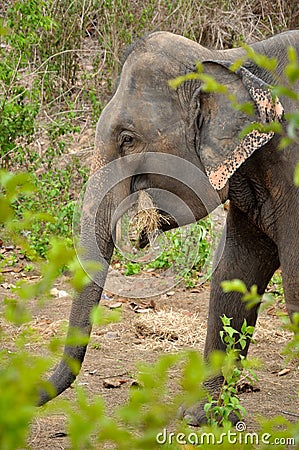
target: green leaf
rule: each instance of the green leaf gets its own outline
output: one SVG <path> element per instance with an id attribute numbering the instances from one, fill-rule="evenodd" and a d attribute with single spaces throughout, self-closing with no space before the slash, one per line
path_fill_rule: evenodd
<path id="1" fill-rule="evenodd" d="M 127 276 L 134 275 L 139 273 L 141 269 L 139 264 L 137 263 L 131 263 L 131 262 L 126 265 L 125 275 Z"/>
<path id="2" fill-rule="evenodd" d="M 287 147 L 293 143 L 293 140 L 289 137 L 282 137 L 280 141 L 278 147 L 279 150 L 282 150 Z"/>
<path id="3" fill-rule="evenodd" d="M 190 80 L 199 80 L 203 82 L 201 89 L 205 92 L 214 92 L 223 94 L 227 94 L 227 87 L 219 83 L 211 76 L 203 72 L 203 67 L 204 67 L 201 63 L 197 63 L 196 66 L 197 72 L 187 74 L 168 81 L 169 86 L 174 89 L 178 88 L 183 82 Z"/>
<path id="4" fill-rule="evenodd" d="M 232 319 L 227 317 L 225 314 L 221 317 L 221 320 L 223 324 L 224 325 L 229 326 L 231 322 Z"/>
<path id="5" fill-rule="evenodd" d="M 254 112 L 254 106 L 253 102 L 250 102 L 238 103 L 233 95 L 229 95 L 229 99 L 231 102 L 232 103 L 232 107 L 238 111 L 240 111 L 250 116 L 253 116 Z"/>
<path id="6" fill-rule="evenodd" d="M 91 323 L 95 325 L 106 325 L 110 323 L 120 322 L 121 318 L 121 312 L 117 310 L 116 309 L 111 311 L 101 306 L 95 306 L 92 310 L 90 315 L 91 319 Z"/>
<path id="7" fill-rule="evenodd" d="M 247 57 L 243 57 L 243 58 L 238 59 L 235 61 L 233 63 L 230 67 L 230 69 L 232 72 L 236 72 L 246 61 Z"/>
<path id="8" fill-rule="evenodd" d="M 245 337 L 241 337 L 239 340 L 239 343 L 242 349 L 243 351 L 246 346 L 247 340 Z"/>
<path id="9" fill-rule="evenodd" d="M 281 85 L 277 85 L 279 86 L 274 86 L 272 89 L 272 95 L 277 97 L 284 96 L 294 100 L 298 100 L 299 99 L 299 95 L 298 92 L 288 87 Z"/>
<path id="10" fill-rule="evenodd" d="M 183 75 L 176 78 L 168 81 L 169 86 L 173 89 L 177 89 L 180 85 L 186 81 L 191 80 L 198 79 L 198 75 L 195 73 L 188 73 L 190 74 Z"/>
<path id="11" fill-rule="evenodd" d="M 232 292 L 238 292 L 243 294 L 247 293 L 247 289 L 245 283 L 238 279 L 234 279 L 230 281 L 225 281 L 221 282 L 221 286 L 223 290 L 225 293 Z"/>
<path id="12" fill-rule="evenodd" d="M 0 223 L 5 223 L 13 218 L 14 214 L 14 212 L 11 206 L 10 207 L 10 202 L 8 201 L 6 197 L 0 196 Z"/>
<path id="13" fill-rule="evenodd" d="M 252 336 L 254 332 L 255 328 L 254 326 L 247 326 L 246 330 L 247 334 Z"/>
<path id="14" fill-rule="evenodd" d="M 289 63 L 286 67 L 285 69 L 285 73 L 287 77 L 291 84 L 293 84 L 298 80 L 299 76 L 299 68 L 296 50 L 292 47 L 288 47 L 288 55 Z"/>
<path id="15" fill-rule="evenodd" d="M 241 330 L 242 333 L 245 334 L 247 327 L 247 322 L 246 318 L 245 318 L 242 325 Z"/>
<path id="16" fill-rule="evenodd" d="M 299 161 L 296 165 L 296 167 L 294 173 L 294 182 L 295 186 L 299 187 Z"/>
<path id="17" fill-rule="evenodd" d="M 275 71 L 277 67 L 277 58 L 268 58 L 266 55 L 257 53 L 249 46 L 245 44 L 243 46 L 245 49 L 249 58 L 254 62 L 260 67 L 265 69 L 271 72 Z"/>
<path id="18" fill-rule="evenodd" d="M 238 334 L 237 330 L 234 329 L 234 328 L 227 326 L 223 326 L 224 331 L 231 337 L 233 337 L 234 334 Z"/>
<path id="19" fill-rule="evenodd" d="M 282 127 L 281 123 L 277 122 L 271 122 L 266 124 L 264 123 L 257 122 L 253 122 L 244 127 L 239 134 L 239 139 L 243 139 L 246 135 L 255 130 L 259 131 L 261 133 L 281 133 L 282 131 Z"/>

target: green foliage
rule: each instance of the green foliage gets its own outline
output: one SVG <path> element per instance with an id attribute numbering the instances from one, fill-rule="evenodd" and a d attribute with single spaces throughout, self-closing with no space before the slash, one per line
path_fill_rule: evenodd
<path id="1" fill-rule="evenodd" d="M 169 373 L 174 370 L 180 373 L 180 379 L 185 391 L 184 399 L 195 400 L 202 398 L 204 392 L 197 388 L 208 374 L 208 369 L 196 352 L 191 351 L 179 354 L 161 356 L 155 364 L 140 364 L 134 385 L 130 389 L 128 400 L 125 405 L 118 407 L 113 417 L 109 416 L 105 408 L 105 404 L 101 398 L 95 397 L 92 401 L 88 401 L 84 392 L 77 389 L 77 399 L 72 408 L 64 404 L 64 408 L 68 416 L 68 428 L 71 444 L 73 449 L 98 448 L 103 445 L 113 444 L 119 449 L 127 450 L 135 449 L 146 450 L 160 447 L 157 443 L 157 435 L 172 422 L 178 407 L 182 400 L 182 395 L 177 395 L 174 401 L 169 401 L 170 392 Z M 163 448 L 178 448 L 175 444 Z M 190 430 L 186 428 L 184 433 L 188 434 Z"/>
<path id="2" fill-rule="evenodd" d="M 298 162 L 295 169 L 294 174 L 294 182 L 295 186 L 299 187 L 299 162 Z"/>
<path id="3" fill-rule="evenodd" d="M 281 273 L 277 271 L 276 271 L 272 277 L 269 284 L 269 290 L 271 294 L 275 298 L 279 299 L 280 301 L 284 302 L 284 293 L 282 281 Z"/>
<path id="4" fill-rule="evenodd" d="M 248 342 L 253 341 L 252 337 L 254 330 L 254 326 L 248 326 L 245 318 L 240 331 L 234 329 L 231 325 L 231 319 L 223 315 L 221 318 L 223 325 L 223 329 L 220 333 L 220 337 L 226 347 L 226 357 L 222 366 L 222 373 L 224 380 L 218 398 L 214 399 L 210 396 L 209 401 L 205 405 L 205 410 L 209 424 L 222 424 L 228 422 L 230 414 L 235 413 L 241 420 L 242 414 L 246 416 L 246 412 L 240 403 L 237 394 L 237 384 L 240 379 L 243 368 L 249 370 L 248 375 L 244 378 L 249 378 L 250 381 L 257 380 L 256 375 L 250 366 L 249 362 L 240 353 L 248 344 Z M 239 292 L 240 288 L 234 281 L 231 286 Z"/>
<path id="5" fill-rule="evenodd" d="M 36 187 L 34 194 L 30 198 L 23 193 L 10 207 L 16 211 L 19 219 L 27 209 L 35 218 L 29 231 L 25 224 L 25 214 L 21 223 L 23 227 L 19 226 L 19 232 L 26 235 L 31 248 L 38 254 L 44 257 L 49 246 L 50 234 L 71 238 L 72 218 L 76 194 L 86 179 L 87 173 L 72 157 L 72 162 L 56 167 L 60 156 L 65 152 L 67 136 L 82 129 L 74 121 L 77 105 L 68 101 L 67 106 L 72 109 L 45 125 L 40 119 L 45 109 L 43 105 L 45 98 L 54 104 L 66 96 L 69 85 L 75 82 L 76 58 L 70 57 L 73 47 L 81 40 L 82 31 L 73 26 L 70 34 L 67 25 L 75 24 L 82 7 L 81 2 L 61 2 L 59 6 L 55 1 L 16 1 L 7 8 L 5 19 L 5 28 L 7 32 L 1 37 L 0 58 L 0 90 L 2 95 L 0 101 L 0 164 L 6 168 L 13 166 L 14 171 L 22 169 L 32 173 L 32 182 Z M 33 146 L 36 135 L 42 132 L 49 144 L 42 152 Z M 48 213 L 42 217 L 40 211 L 44 210 Z M 51 115 L 51 107 L 47 105 L 47 110 Z M 78 185 L 77 191 L 72 187 Z"/>
<path id="6" fill-rule="evenodd" d="M 171 267 L 176 275 L 184 280 L 185 286 L 191 288 L 195 286 L 203 267 L 209 260 L 211 245 L 215 238 L 211 219 L 207 218 L 185 227 L 165 232 L 158 240 L 158 245 L 161 240 L 161 250 L 156 258 L 149 263 L 135 262 L 128 261 L 120 252 L 119 250 L 115 250 L 113 259 L 114 263 L 121 264 L 120 270 L 123 270 L 126 276 L 137 275 L 143 271 L 154 269 L 157 271 L 162 271 Z M 147 252 L 147 247 L 143 250 L 137 250 L 142 254 L 143 251 Z M 135 258 L 137 257 L 133 255 L 127 255 Z"/>
<path id="7" fill-rule="evenodd" d="M 99 306 L 95 307 L 94 307 L 91 313 L 91 322 L 95 325 L 106 325 L 110 323 L 114 323 L 120 321 L 121 319 L 120 311 L 117 310 L 109 311 L 108 312 L 106 308 Z"/>
<path id="8" fill-rule="evenodd" d="M 293 333 L 294 333 L 294 336 L 292 340 L 286 344 L 284 351 L 284 354 L 288 356 L 288 359 L 292 359 L 297 362 L 299 355 L 299 313 L 297 312 L 293 314 L 292 319 L 292 323 L 286 323 L 284 327 L 286 329 L 287 329 Z"/>
<path id="9" fill-rule="evenodd" d="M 73 266 L 74 275 L 78 270 L 81 274 L 80 279 L 85 280 L 82 276 L 82 270 L 76 259 L 75 252 L 68 250 L 62 241 L 52 241 L 51 249 L 48 255 L 48 262 L 41 267 L 42 279 L 34 284 L 28 284 L 20 283 L 15 290 L 16 298 L 5 297 L 1 317 L 1 322 L 6 321 L 11 327 L 26 324 L 22 328 L 18 328 L 13 340 L 13 351 L 7 351 L 5 344 L 0 353 L 1 368 L 0 373 L 0 388 L 1 392 L 0 409 L 0 448 L 11 450 L 18 448 L 25 447 L 30 422 L 36 414 L 35 402 L 41 377 L 45 370 L 50 367 L 50 359 L 43 357 L 37 357 L 30 354 L 27 349 L 28 341 L 34 339 L 34 334 L 27 323 L 31 318 L 26 306 L 26 299 L 47 294 L 60 273 L 61 267 L 69 264 Z M 6 234 L 13 240 L 15 236 L 16 224 L 27 229 L 35 219 L 35 215 L 23 217 L 19 217 L 16 222 L 12 205 L 21 197 L 34 193 L 34 185 L 31 177 L 27 174 L 20 173 L 15 175 L 2 171 L 0 175 L 1 189 L 0 201 L 2 206 L 1 222 Z M 7 336 L 2 329 L 0 336 L 2 343 L 12 342 L 12 336 Z M 17 240 L 24 246 L 25 240 Z M 82 288 L 82 282 L 75 287 Z"/>
<path id="10" fill-rule="evenodd" d="M 7 165 L 10 158 L 10 153 L 21 148 L 21 142 L 30 143 L 33 138 L 34 130 L 34 122 L 39 110 L 37 98 L 32 95 L 20 82 L 15 80 L 19 66 L 11 67 L 7 64 L 11 64 L 7 57 L 3 57 L 3 51 L 0 50 L 0 88 L 3 94 L 0 98 L 0 154 L 2 165 Z"/>
<path id="11" fill-rule="evenodd" d="M 246 285 L 240 280 L 237 279 L 229 281 L 224 281 L 220 284 L 224 292 L 238 292 L 242 294 L 242 300 L 246 303 L 246 307 L 249 309 L 257 304 L 260 304 L 261 300 L 261 296 L 258 294 L 256 285 L 251 286 L 249 291 L 248 289 L 247 291 Z"/>
<path id="12" fill-rule="evenodd" d="M 26 2 L 20 1 L 15 1 L 8 9 L 6 26 L 8 29 L 7 40 L 13 47 L 21 52 L 24 59 L 30 57 L 35 47 L 39 44 L 41 39 L 40 37 L 42 31 L 50 31 L 55 24 L 52 18 L 44 14 L 47 6 L 47 2 L 35 0 L 27 0 Z"/>
<path id="13" fill-rule="evenodd" d="M 14 201 L 13 206 L 17 216 L 21 218 L 26 210 L 30 210 L 30 214 L 35 215 L 35 220 L 31 220 L 31 226 L 29 231 L 28 227 L 23 229 L 19 226 L 20 231 L 26 235 L 30 247 L 39 255 L 44 257 L 49 247 L 50 240 L 50 236 L 54 235 L 67 238 L 70 246 L 71 245 L 72 225 L 72 221 L 75 205 L 76 204 L 72 190 L 73 183 L 77 181 L 81 183 L 86 180 L 87 175 L 86 170 L 82 169 L 76 164 L 70 164 L 64 169 L 56 169 L 53 167 L 51 171 L 46 171 L 37 177 L 34 173 L 31 177 L 32 183 L 35 187 L 33 195 L 29 196 L 21 195 Z M 47 214 L 41 215 L 39 211 L 47 211 Z"/>
<path id="14" fill-rule="evenodd" d="M 261 304 L 260 311 L 264 310 L 273 304 L 273 300 L 271 295 L 266 293 L 262 297 L 258 292 L 256 285 L 252 285 L 249 290 L 247 288 L 244 282 L 238 279 L 228 280 L 222 282 L 221 286 L 224 292 L 228 293 L 229 292 L 237 292 L 242 294 L 242 301 L 246 303 L 246 308 L 249 309 L 257 305 Z M 280 289 L 282 289 L 281 282 L 281 277 L 277 279 L 280 284 Z M 275 277 L 272 278 L 275 280 Z"/>
<path id="15" fill-rule="evenodd" d="M 27 69 L 28 62 L 32 62 L 38 66 L 39 73 L 42 77 L 43 87 L 44 88 L 43 97 L 52 100 L 54 95 L 58 94 L 64 96 L 63 90 L 74 84 L 78 68 L 76 52 L 79 47 L 83 32 L 82 28 L 83 22 L 79 20 L 82 14 L 82 3 L 75 0 L 70 4 L 66 2 L 57 2 L 53 0 L 38 1 L 34 0 L 23 1 L 17 0 L 7 9 L 6 20 L 5 24 L 8 30 L 5 40 L 12 49 L 11 56 L 17 53 L 21 54 L 21 65 Z"/>
<path id="16" fill-rule="evenodd" d="M 36 386 L 40 383 L 40 378 L 44 371 L 49 368 L 49 362 L 44 358 L 38 358 L 28 353 L 25 348 L 25 339 L 31 339 L 30 334 L 23 333 L 19 338 L 19 342 L 24 341 L 18 345 L 16 351 L 8 353 L 2 350 L 0 354 L 1 365 L 0 378 L 1 397 L 0 402 L 0 448 L 8 450 L 14 450 L 18 448 L 25 448 L 29 424 L 36 414 L 36 409 L 34 405 L 34 400 L 36 396 Z"/>
<path id="17" fill-rule="evenodd" d="M 128 262 L 125 267 L 125 275 L 127 276 L 131 275 L 135 275 L 139 273 L 140 271 L 140 265 L 137 263 Z"/>
<path id="18" fill-rule="evenodd" d="M 285 69 L 285 73 L 290 83 L 293 84 L 299 79 L 299 72 L 298 57 L 296 52 L 294 48 L 290 47 L 288 50 L 288 56 L 289 62 L 286 67 Z"/>

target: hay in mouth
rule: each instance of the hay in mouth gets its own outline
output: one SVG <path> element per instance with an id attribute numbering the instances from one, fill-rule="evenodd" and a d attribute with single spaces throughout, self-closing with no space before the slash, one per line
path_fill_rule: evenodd
<path id="1" fill-rule="evenodd" d="M 136 229 L 138 234 L 144 233 L 148 236 L 158 230 L 161 223 L 162 219 L 164 220 L 163 216 L 158 212 L 153 202 L 152 198 L 145 190 L 140 191 L 138 196 L 137 213 L 133 220 L 133 224 Z"/>

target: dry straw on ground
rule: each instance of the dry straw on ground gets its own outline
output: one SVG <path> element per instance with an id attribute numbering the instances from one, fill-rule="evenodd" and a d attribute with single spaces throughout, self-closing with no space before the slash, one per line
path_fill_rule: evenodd
<path id="1" fill-rule="evenodd" d="M 194 347 L 199 351 L 203 350 L 205 341 L 207 325 L 205 321 L 196 313 L 190 313 L 187 311 L 175 311 L 171 309 L 169 311 L 161 310 L 155 313 L 151 312 L 143 314 L 138 316 L 133 323 L 134 328 L 138 336 L 144 339 L 142 346 L 146 349 L 169 351 L 179 350 L 183 348 Z M 259 318 L 254 335 L 256 341 L 261 343 L 268 339 L 270 342 L 273 336 L 278 336 L 281 341 L 285 343 L 290 340 L 292 336 L 290 332 L 279 327 L 275 329 L 268 323 L 272 321 L 267 315 Z"/>
<path id="2" fill-rule="evenodd" d="M 145 338 L 143 345 L 148 349 L 162 349 L 165 351 L 170 351 L 187 347 L 203 348 L 206 332 L 206 323 L 204 323 L 198 314 L 185 311 L 174 311 L 171 309 L 168 311 L 162 310 L 155 313 L 148 313 L 138 316 L 133 324 L 138 336 Z"/>

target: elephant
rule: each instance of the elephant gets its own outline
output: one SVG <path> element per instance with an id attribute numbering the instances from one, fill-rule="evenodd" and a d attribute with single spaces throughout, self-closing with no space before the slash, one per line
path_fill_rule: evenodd
<path id="1" fill-rule="evenodd" d="M 159 224 L 162 231 L 203 218 L 218 205 L 229 200 L 225 232 L 211 281 L 207 334 L 204 353 L 206 360 L 214 350 L 226 351 L 220 336 L 223 314 L 232 319 L 231 325 L 239 331 L 245 318 L 252 327 L 256 323 L 259 305 L 247 309 L 238 292 L 223 292 L 221 286 L 222 280 L 241 279 L 249 289 L 255 283 L 261 296 L 264 292 L 274 272 L 281 266 L 286 303 L 290 317 L 299 310 L 299 273 L 298 264 L 299 242 L 299 202 L 298 189 L 292 180 L 299 155 L 298 146 L 294 143 L 283 149 L 278 149 L 281 135 L 269 130 L 254 128 L 241 138 L 240 131 L 251 122 L 266 124 L 278 121 L 286 131 L 285 114 L 296 111 L 296 103 L 287 96 L 272 97 L 270 87 L 278 83 L 287 84 L 285 69 L 288 62 L 288 49 L 291 45 L 299 55 L 299 31 L 294 30 L 282 33 L 251 45 L 253 52 L 278 59 L 275 73 L 260 67 L 249 58 L 243 47 L 224 50 L 208 49 L 185 37 L 164 31 L 155 31 L 133 44 L 124 61 L 115 93 L 104 109 L 97 124 L 94 153 L 90 178 L 84 197 L 80 230 L 80 244 L 85 252 L 83 259 L 101 262 L 88 285 L 74 296 L 69 321 L 69 338 L 77 329 L 85 338 L 85 342 L 74 344 L 66 343 L 63 356 L 49 381 L 49 389 L 40 389 L 38 405 L 42 405 L 68 388 L 76 378 L 84 358 L 91 330 L 90 312 L 100 300 L 113 250 L 115 223 L 125 207 L 126 199 L 143 191 L 152 191 L 153 202 L 164 219 Z M 239 104 L 252 103 L 252 117 L 239 108 L 233 108 L 228 96 L 202 89 L 203 81 L 192 77 L 173 89 L 168 82 L 179 76 L 194 73 L 196 63 L 201 63 L 205 73 L 211 76 L 233 94 Z M 199 425 L 205 420 L 205 414 L 200 404 L 181 412 L 190 424 Z M 220 375 L 207 382 L 207 388 L 214 394 L 218 393 L 223 381 Z M 159 200 L 161 191 L 172 195 L 175 213 L 169 212 L 168 201 Z M 242 64 L 235 72 L 229 69 L 236 60 L 243 60 Z M 68 363 L 71 359 L 77 363 L 76 368 Z M 141 240 L 145 246 L 147 240 L 144 234 Z M 241 354 L 247 355 L 248 344 Z M 299 89 L 298 79 L 293 87 Z"/>

